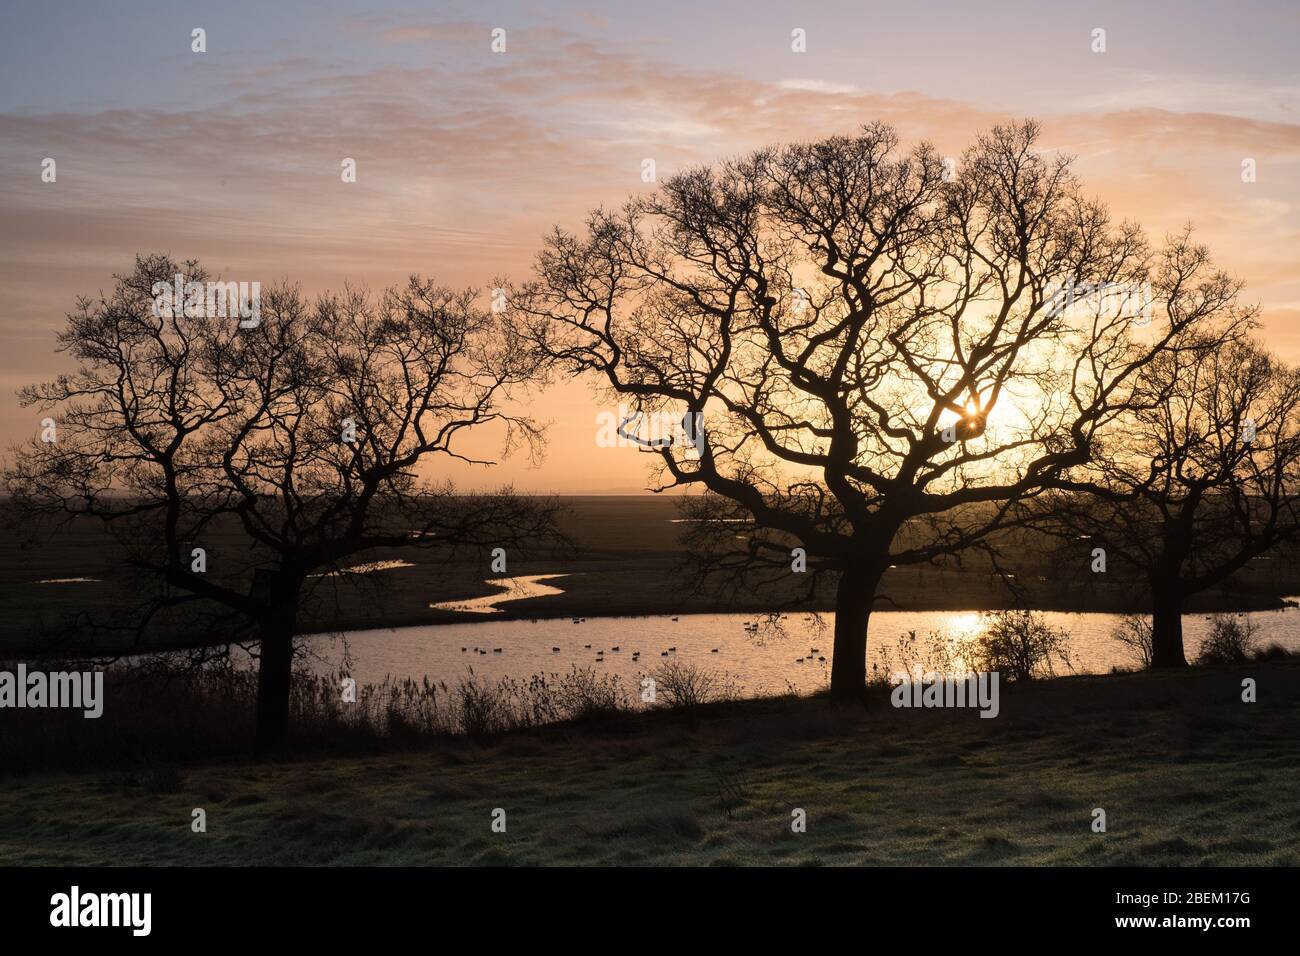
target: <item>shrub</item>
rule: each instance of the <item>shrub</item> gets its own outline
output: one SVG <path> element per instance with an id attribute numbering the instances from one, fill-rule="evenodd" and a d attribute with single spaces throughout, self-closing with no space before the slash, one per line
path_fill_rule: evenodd
<path id="1" fill-rule="evenodd" d="M 717 701 L 735 699 L 740 692 L 734 677 L 721 672 L 674 660 L 662 665 L 650 675 L 655 682 L 656 698 L 670 708 L 680 710 L 693 721 L 700 706 Z"/>
<path id="2" fill-rule="evenodd" d="M 1124 645 L 1139 662 L 1143 669 L 1150 669 L 1153 653 L 1153 631 L 1150 619 L 1142 615 L 1128 614 L 1123 619 L 1112 634 L 1112 639 Z"/>
<path id="3" fill-rule="evenodd" d="M 1224 664 L 1241 663 L 1248 660 L 1257 637 L 1256 627 L 1249 617 L 1238 617 L 1227 615 L 1214 615 L 1210 633 L 1201 643 L 1197 659 L 1199 664 Z"/>
<path id="4" fill-rule="evenodd" d="M 1031 680 L 1040 676 L 1054 676 L 1057 661 L 1067 669 L 1073 669 L 1068 647 L 1068 636 L 1065 631 L 1049 627 L 1042 613 L 1026 610 L 988 612 L 984 616 L 985 626 L 981 633 L 961 644 L 961 654 L 972 671 L 997 672 L 1008 682 Z"/>
<path id="5" fill-rule="evenodd" d="M 942 633 L 932 630 L 924 638 L 913 629 L 898 636 L 892 649 L 887 645 L 882 646 L 880 654 L 884 666 L 873 663 L 868 683 L 873 686 L 893 686 L 899 674 L 920 675 L 927 673 L 945 673 L 954 670 L 954 649 L 959 650 L 962 645 L 956 645 Z"/>

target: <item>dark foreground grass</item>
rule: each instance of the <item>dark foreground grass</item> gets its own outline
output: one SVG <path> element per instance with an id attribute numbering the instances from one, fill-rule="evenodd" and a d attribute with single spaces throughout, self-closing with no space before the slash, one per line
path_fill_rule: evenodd
<path id="1" fill-rule="evenodd" d="M 1063 678 L 1003 694 L 1001 717 L 986 721 L 974 713 L 893 710 L 882 696 L 865 707 L 841 707 L 819 698 L 724 703 L 708 709 L 694 730 L 671 712 L 618 717 L 607 724 L 538 728 L 482 742 L 443 739 L 406 752 L 261 764 L 242 761 L 75 775 L 43 774 L 8 780 L 0 792 L 0 862 L 11 864 L 608 864 L 1295 865 L 1300 862 L 1300 667 L 1293 659 L 1178 674 Z M 1257 679 L 1259 703 L 1241 702 L 1241 679 Z M 807 811 L 807 833 L 790 832 L 793 809 Z M 1093 808 L 1106 809 L 1107 833 L 1091 832 Z M 207 833 L 191 832 L 191 812 L 206 810 Z M 506 833 L 491 832 L 492 810 L 506 809 Z"/>

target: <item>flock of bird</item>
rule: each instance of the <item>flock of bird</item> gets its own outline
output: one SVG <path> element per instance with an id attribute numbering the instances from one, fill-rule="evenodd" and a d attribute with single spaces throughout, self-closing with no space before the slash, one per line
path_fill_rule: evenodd
<path id="1" fill-rule="evenodd" d="M 462 653 L 474 653 L 486 656 L 490 650 L 477 647 L 464 646 L 460 649 Z M 667 657 L 677 654 L 678 650 L 677 646 L 671 646 L 665 650 L 661 651 L 661 657 Z M 602 648 L 595 651 L 595 661 L 604 663 L 606 650 Z M 634 661 L 639 661 L 642 651 L 633 651 L 630 658 Z M 491 648 L 491 654 L 503 654 L 505 649 L 499 648 Z M 563 649 L 559 646 L 551 646 L 552 653 L 560 653 Z M 615 645 L 610 648 L 610 652 L 621 652 L 621 646 Z M 584 644 L 584 650 L 593 650 L 592 644 Z M 720 653 L 720 648 L 713 648 L 710 652 L 715 654 Z"/>
<path id="2" fill-rule="evenodd" d="M 486 656 L 490 651 L 478 647 L 462 646 L 461 653 L 474 653 Z M 668 657 L 677 653 L 678 648 L 674 645 L 661 652 L 660 657 Z M 603 663 L 605 659 L 605 649 L 596 649 L 595 656 L 596 662 Z M 587 618 L 574 616 L 571 621 L 575 624 L 585 623 Z M 633 651 L 630 658 L 634 661 L 640 661 L 641 651 Z M 758 624 L 745 623 L 746 631 L 757 630 Z M 504 654 L 504 648 L 491 648 L 491 654 Z M 560 653 L 563 649 L 559 646 L 551 646 L 552 653 Z M 621 645 L 615 645 L 610 648 L 611 652 L 621 652 Z M 593 644 L 584 644 L 584 650 L 592 650 Z M 716 654 L 720 653 L 720 648 L 712 648 L 711 653 Z M 679 617 L 671 617 L 672 621 L 677 622 Z"/>
<path id="3" fill-rule="evenodd" d="M 825 664 L 826 658 L 818 648 L 812 646 L 808 655 L 795 658 L 793 663 L 800 664 L 813 661 Z M 490 650 L 476 647 L 462 646 L 461 653 L 475 653 L 486 657 Z M 744 622 L 744 630 L 749 633 L 757 633 L 760 626 L 758 622 Z M 666 658 L 677 653 L 675 644 L 660 652 L 661 657 Z M 595 651 L 595 661 L 602 664 L 605 660 L 606 651 L 602 648 Z M 631 656 L 632 662 L 640 661 L 641 651 L 632 651 Z M 573 624 L 585 623 L 587 619 L 582 617 L 572 617 Z M 490 648 L 492 654 L 504 654 L 504 648 Z M 615 645 L 610 648 L 611 653 L 621 652 L 621 645 Z M 556 654 L 561 653 L 561 646 L 552 646 L 551 651 Z M 584 650 L 593 650 L 593 644 L 584 644 Z M 714 654 L 720 653 L 720 649 L 715 647 L 710 652 Z M 678 622 L 678 617 L 673 617 L 671 621 Z"/>
<path id="4" fill-rule="evenodd" d="M 811 647 L 808 655 L 795 658 L 793 663 L 800 664 L 813 661 L 825 663 L 827 658 L 822 655 L 819 648 Z M 465 646 L 461 648 L 462 653 L 475 653 L 485 656 L 490 652 L 486 649 Z M 760 626 L 758 622 L 744 622 L 744 630 L 749 633 L 758 633 Z M 677 653 L 677 646 L 671 646 L 660 652 L 660 656 L 666 658 Z M 606 652 L 603 648 L 595 650 L 595 661 L 602 664 L 605 660 Z M 631 658 L 634 662 L 640 661 L 641 651 L 632 651 Z M 575 624 L 585 623 L 587 618 L 574 616 L 571 621 Z M 504 648 L 491 648 L 491 654 L 504 654 Z M 615 645 L 610 648 L 612 653 L 621 652 L 621 646 Z M 561 653 L 561 646 L 551 646 L 552 653 Z M 593 650 L 593 644 L 583 644 L 584 650 Z M 716 654 L 720 653 L 720 648 L 712 648 L 711 653 Z M 677 622 L 679 617 L 671 617 L 672 621 Z"/>

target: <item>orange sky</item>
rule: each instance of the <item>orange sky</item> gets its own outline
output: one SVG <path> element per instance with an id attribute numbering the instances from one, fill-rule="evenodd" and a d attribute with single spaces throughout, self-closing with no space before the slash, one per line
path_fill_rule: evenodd
<path id="1" fill-rule="evenodd" d="M 198 258 L 228 279 L 269 283 L 287 276 L 313 292 L 348 281 L 382 286 L 419 271 L 450 285 L 489 287 L 494 276 L 524 277 L 542 234 L 554 223 L 576 228 L 588 208 L 641 189 L 641 160 L 655 158 L 659 174 L 772 142 L 845 132 L 874 119 L 894 123 L 907 142 L 924 136 L 952 156 L 993 122 L 1030 115 L 1043 120 L 1046 146 L 1076 154 L 1080 177 L 1121 218 L 1137 219 L 1157 239 L 1190 220 L 1224 266 L 1248 281 L 1247 299 L 1263 305 L 1265 343 L 1286 358 L 1300 362 L 1300 126 L 1296 121 L 1297 71 L 1276 52 L 1298 47 L 1300 16 L 1282 4 L 1245 5 L 1230 22 L 1189 12 L 1164 24 L 1102 4 L 1084 16 L 1021 17 L 1010 23 L 964 21 L 957 5 L 929 4 L 943 15 L 894 23 L 885 38 L 862 4 L 845 6 L 849 21 L 804 16 L 777 6 L 732 5 L 747 21 L 729 32 L 691 5 L 664 4 L 654 16 L 495 4 L 490 13 L 449 5 L 446 19 L 397 7 L 364 11 L 331 2 L 305 27 L 248 9 L 228 26 L 212 18 L 206 55 L 190 53 L 190 29 L 203 15 L 159 14 L 140 37 L 129 14 L 83 7 L 83 20 L 59 34 L 35 5 L 6 12 L 0 139 L 4 349 L 0 354 L 0 438 L 6 446 L 34 431 L 39 415 L 16 407 L 14 388 L 65 367 L 52 352 L 54 331 L 78 294 L 95 293 L 146 250 Z M 645 461 L 633 450 L 595 446 L 597 403 L 583 384 L 552 388 L 531 406 L 550 426 L 550 452 L 540 468 L 509 460 L 491 470 L 441 469 L 465 484 L 567 492 L 634 491 L 645 487 Z M 807 19 L 808 53 L 790 51 L 789 31 Z M 1095 20 L 1108 23 L 1105 55 L 1088 49 Z M 506 53 L 490 52 L 491 29 L 501 24 L 509 31 Z M 340 182 L 342 158 L 357 159 L 358 182 Z M 41 183 L 40 162 L 57 159 L 57 183 Z M 1241 161 L 1257 163 L 1257 182 L 1242 183 Z"/>

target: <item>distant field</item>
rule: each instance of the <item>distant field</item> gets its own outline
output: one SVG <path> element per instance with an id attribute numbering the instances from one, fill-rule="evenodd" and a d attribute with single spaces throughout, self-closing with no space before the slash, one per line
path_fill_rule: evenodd
<path id="1" fill-rule="evenodd" d="M 146 770 L 37 775 L 7 780 L 0 790 L 0 859 L 8 864 L 85 865 L 785 864 L 790 865 L 1300 865 L 1300 758 L 1294 738 L 1300 711 L 1300 664 L 1283 661 L 1225 670 L 1064 678 L 1003 694 L 1000 717 L 982 720 L 974 712 L 893 710 L 882 697 L 868 707 L 840 708 L 823 699 L 749 701 L 712 707 L 695 730 L 671 713 L 640 715 L 605 724 L 542 728 L 478 744 L 464 740 L 425 744 L 410 752 L 260 764 L 242 761 Z M 1259 703 L 1240 702 L 1241 677 L 1258 680 Z M 191 833 L 191 810 L 206 811 L 207 833 Z M 507 832 L 490 831 L 492 810 L 506 809 Z M 1094 808 L 1106 810 L 1107 833 L 1091 832 Z M 790 831 L 795 808 L 806 811 L 807 833 Z"/>
<path id="2" fill-rule="evenodd" d="M 548 617 L 765 611 L 793 595 L 773 588 L 727 595 L 697 591 L 698 578 L 684 561 L 677 499 L 659 496 L 570 497 L 563 527 L 578 545 L 577 551 L 510 555 L 508 574 L 567 573 L 561 594 L 511 603 L 502 617 Z M 27 655 L 93 650 L 107 654 L 136 646 L 127 636 L 74 632 L 69 623 L 79 616 L 99 620 L 134 597 L 116 542 L 95 522 L 83 521 L 53 537 L 28 543 L 21 527 L 0 538 L 0 652 Z M 484 581 L 491 575 L 487 556 L 466 555 L 450 563 L 424 551 L 389 551 L 357 556 L 357 563 L 394 558 L 415 564 L 366 576 L 363 588 L 347 583 L 320 587 L 309 600 L 300 625 L 304 632 L 479 620 L 483 617 L 429 608 L 430 604 L 498 593 Z M 921 610 L 981 609 L 1006 606 L 1014 600 L 1001 581 L 978 560 L 968 559 L 963 566 L 900 568 L 886 575 L 880 607 Z M 1091 576 L 1064 578 L 1033 555 L 1012 552 L 1011 564 L 1019 563 L 1030 604 L 1047 610 L 1123 610 L 1130 600 L 1121 590 Z M 1294 562 L 1271 558 L 1251 566 L 1232 586 L 1190 603 L 1189 610 L 1276 608 L 1280 595 L 1300 593 Z M 248 550 L 240 536 L 214 530 L 207 542 L 210 573 L 222 580 L 224 557 L 241 569 L 248 563 Z M 206 638 L 182 621 L 164 622 L 145 638 L 144 647 L 180 646 L 205 642 Z M 830 590 L 823 589 L 814 607 L 831 608 Z M 41 584 L 36 582 L 87 578 L 97 580 Z M 241 577 L 233 586 L 248 586 Z"/>

